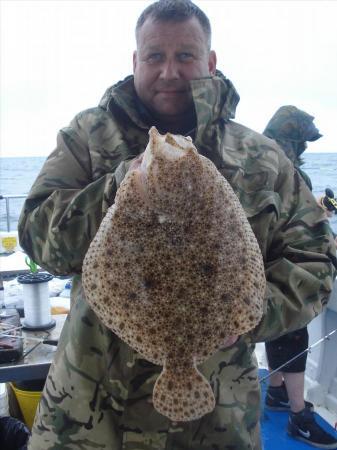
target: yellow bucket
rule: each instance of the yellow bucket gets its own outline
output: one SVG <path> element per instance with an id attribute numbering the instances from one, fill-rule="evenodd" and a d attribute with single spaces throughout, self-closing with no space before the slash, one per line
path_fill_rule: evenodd
<path id="1" fill-rule="evenodd" d="M 10 383 L 12 389 L 13 389 L 25 422 L 27 426 L 31 429 L 33 424 L 36 412 L 42 393 L 41 391 L 31 391 L 23 390 L 19 389 Z"/>

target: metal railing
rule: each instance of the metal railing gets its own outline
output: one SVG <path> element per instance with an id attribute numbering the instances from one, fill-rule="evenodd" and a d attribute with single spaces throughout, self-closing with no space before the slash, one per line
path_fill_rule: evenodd
<path id="1" fill-rule="evenodd" d="M 18 199 L 22 199 L 26 198 L 27 195 L 21 194 L 17 194 L 19 195 L 0 195 L 0 200 L 4 200 L 5 202 L 5 206 L 6 222 L 7 232 L 11 231 L 11 213 L 10 204 L 11 200 Z"/>

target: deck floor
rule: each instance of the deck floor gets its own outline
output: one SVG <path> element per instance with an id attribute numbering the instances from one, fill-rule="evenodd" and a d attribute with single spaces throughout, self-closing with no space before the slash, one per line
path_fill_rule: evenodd
<path id="1" fill-rule="evenodd" d="M 264 408 L 264 399 L 267 385 L 263 382 L 261 386 L 262 392 L 262 405 L 261 426 L 264 445 L 264 450 L 304 450 L 313 449 L 313 447 L 292 438 L 287 434 L 287 428 L 288 412 L 273 412 Z M 325 430 L 337 438 L 337 433 L 331 425 L 315 412 L 315 419 Z M 267 374 L 267 370 L 260 368 L 259 373 L 260 378 Z"/>

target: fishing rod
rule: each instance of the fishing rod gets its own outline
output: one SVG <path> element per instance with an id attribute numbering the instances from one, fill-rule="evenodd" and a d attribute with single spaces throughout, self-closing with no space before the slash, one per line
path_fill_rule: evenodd
<path id="1" fill-rule="evenodd" d="M 320 339 L 311 345 L 310 345 L 304 350 L 297 355 L 292 358 L 277 368 L 270 372 L 259 380 L 261 383 L 268 379 L 271 376 L 277 372 L 278 372 L 284 367 L 298 358 L 307 352 L 310 353 L 312 349 L 326 340 L 329 340 L 332 335 L 337 332 L 337 328 L 336 328 Z"/>

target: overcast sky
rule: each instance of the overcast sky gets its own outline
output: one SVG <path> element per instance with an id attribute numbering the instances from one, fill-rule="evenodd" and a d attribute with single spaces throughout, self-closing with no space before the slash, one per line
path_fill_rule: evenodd
<path id="1" fill-rule="evenodd" d="M 132 53 L 135 48 L 134 28 L 137 18 L 150 1 L 81 1 L 32 1 L 0 0 L 1 14 L 1 156 L 47 156 L 55 147 L 57 130 L 68 124 L 75 114 L 84 109 L 97 105 L 106 88 L 132 72 Z M 337 152 L 337 1 L 267 1 L 195 0 L 209 17 L 213 28 L 213 46 L 218 56 L 218 68 L 233 82 L 241 97 L 235 120 L 261 132 L 278 106 L 292 104 L 316 116 L 316 124 L 325 137 L 309 145 L 309 151 Z"/>

